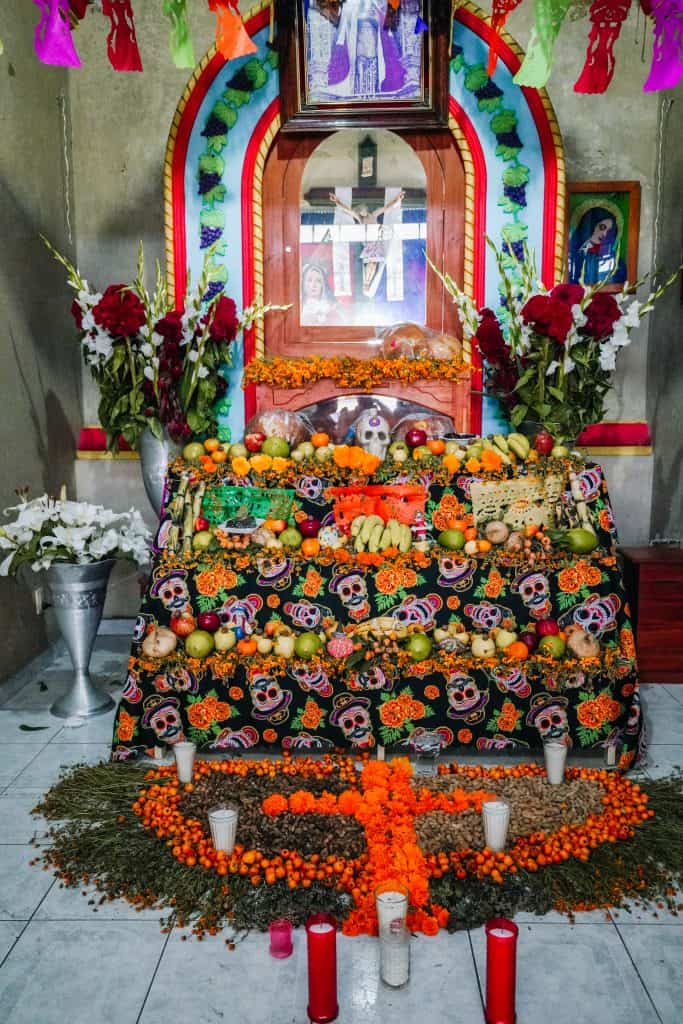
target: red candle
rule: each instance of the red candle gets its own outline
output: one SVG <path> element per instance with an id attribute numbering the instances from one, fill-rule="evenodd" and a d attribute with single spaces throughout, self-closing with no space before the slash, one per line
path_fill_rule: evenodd
<path id="1" fill-rule="evenodd" d="M 331 914 L 317 913 L 308 918 L 306 924 L 308 959 L 308 974 L 309 998 L 307 1011 L 310 1021 L 314 1024 L 327 1024 L 338 1017 L 336 947 L 336 920 Z"/>
<path id="2" fill-rule="evenodd" d="M 503 918 L 496 918 L 487 922 L 485 927 L 487 940 L 486 999 L 486 1024 L 515 1024 L 515 989 L 517 926 L 510 920 Z"/>

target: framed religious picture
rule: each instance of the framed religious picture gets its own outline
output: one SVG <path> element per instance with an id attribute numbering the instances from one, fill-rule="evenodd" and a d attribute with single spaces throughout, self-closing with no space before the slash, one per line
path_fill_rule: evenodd
<path id="1" fill-rule="evenodd" d="M 347 127 L 380 127 L 398 129 L 434 129 L 448 125 L 448 50 L 451 7 L 436 0 L 294 0 L 279 0 L 277 17 L 281 59 L 280 76 L 282 131 L 286 133 L 334 130 Z"/>
<path id="2" fill-rule="evenodd" d="M 567 237 L 568 241 L 568 281 L 592 286 L 604 282 L 604 291 L 621 291 L 626 281 L 633 283 L 637 278 L 637 268 L 640 204 L 640 183 L 634 181 L 568 183 Z"/>

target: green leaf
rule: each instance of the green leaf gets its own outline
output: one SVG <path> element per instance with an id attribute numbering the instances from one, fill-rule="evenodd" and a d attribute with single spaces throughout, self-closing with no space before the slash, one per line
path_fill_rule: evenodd
<path id="1" fill-rule="evenodd" d="M 480 111 L 492 113 L 502 105 L 503 101 L 502 95 L 489 98 L 482 98 L 478 100 L 478 107 Z"/>
<path id="2" fill-rule="evenodd" d="M 529 168 L 523 164 L 519 164 L 512 167 L 508 167 L 503 171 L 502 180 L 504 185 L 513 186 L 518 186 L 526 184 L 529 180 L 530 174 Z"/>
<path id="3" fill-rule="evenodd" d="M 493 132 L 497 135 L 512 131 L 516 126 L 518 122 L 517 116 L 514 110 L 508 109 L 504 109 L 497 114 L 491 119 L 490 126 Z"/>
<path id="4" fill-rule="evenodd" d="M 516 405 L 513 409 L 510 415 L 510 421 L 514 426 L 518 426 L 526 418 L 528 411 L 528 405 Z"/>
<path id="5" fill-rule="evenodd" d="M 488 76 L 486 68 L 483 64 L 478 64 L 472 66 L 467 72 L 464 80 L 465 88 L 469 91 L 475 92 L 484 87 L 488 81 Z"/>
<path id="6" fill-rule="evenodd" d="M 513 160 L 521 150 L 521 147 L 511 147 L 500 144 L 496 146 L 495 155 L 506 162 Z"/>
<path id="7" fill-rule="evenodd" d="M 195 434 L 200 433 L 204 424 L 204 419 L 194 408 L 187 411 L 187 421 L 190 428 Z"/>
<path id="8" fill-rule="evenodd" d="M 147 425 L 154 436 L 161 441 L 163 438 L 163 428 L 158 418 L 154 417 L 147 418 Z"/>

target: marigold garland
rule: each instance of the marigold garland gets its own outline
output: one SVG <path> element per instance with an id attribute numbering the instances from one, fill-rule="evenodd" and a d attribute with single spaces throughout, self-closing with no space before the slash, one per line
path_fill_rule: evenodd
<path id="1" fill-rule="evenodd" d="M 267 384 L 273 387 L 288 389 L 300 388 L 325 379 L 333 380 L 340 388 L 359 388 L 365 391 L 372 391 L 387 381 L 395 380 L 407 384 L 422 380 L 462 380 L 469 374 L 472 368 L 470 364 L 458 360 L 412 359 L 400 357 L 394 359 L 376 358 L 366 360 L 349 357 L 329 357 L 313 356 L 305 358 L 291 358 L 255 359 L 248 363 L 243 373 L 243 387 L 253 384 Z"/>

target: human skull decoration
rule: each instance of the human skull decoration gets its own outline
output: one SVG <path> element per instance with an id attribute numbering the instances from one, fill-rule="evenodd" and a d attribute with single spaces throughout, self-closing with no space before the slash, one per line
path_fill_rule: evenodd
<path id="1" fill-rule="evenodd" d="M 303 664 L 297 664 L 292 666 L 288 667 L 288 673 L 299 685 L 304 692 L 313 692 L 324 698 L 330 697 L 333 692 L 333 686 L 329 679 L 325 670 L 319 667 L 313 667 Z"/>
<path id="2" fill-rule="evenodd" d="M 355 426 L 355 437 L 356 443 L 372 454 L 384 461 L 390 441 L 390 427 L 388 422 L 376 406 L 370 406 L 357 420 Z"/>
<path id="3" fill-rule="evenodd" d="M 550 586 L 548 577 L 541 572 L 534 571 L 523 573 L 515 578 L 512 585 L 512 591 L 519 594 L 531 617 L 535 619 L 543 619 L 549 617 L 552 610 L 550 595 Z"/>

